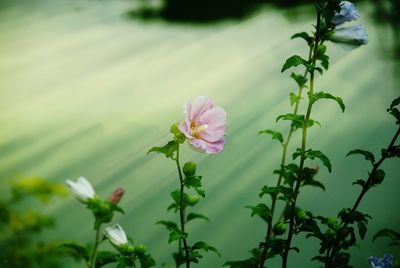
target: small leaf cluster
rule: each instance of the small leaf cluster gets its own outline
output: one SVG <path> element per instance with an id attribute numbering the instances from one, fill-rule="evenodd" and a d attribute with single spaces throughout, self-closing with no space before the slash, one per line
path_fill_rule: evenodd
<path id="1" fill-rule="evenodd" d="M 172 134 L 173 138 L 171 141 L 167 142 L 167 144 L 163 146 L 159 147 L 152 147 L 148 152 L 148 154 L 152 152 L 160 153 L 166 155 L 164 156 L 173 160 L 176 160 L 176 155 L 179 145 L 185 142 L 186 138 L 183 133 L 179 130 L 178 125 L 178 123 L 175 124 L 173 124 L 170 128 L 170 133 Z"/>
<path id="2" fill-rule="evenodd" d="M 96 197 L 95 198 L 89 199 L 88 200 L 86 207 L 91 211 L 95 219 L 94 227 L 96 230 L 99 229 L 102 224 L 111 222 L 114 216 L 114 213 L 117 212 L 124 214 L 124 213 L 123 209 L 116 204 L 111 203 L 107 200 L 101 200 L 100 198 Z"/>

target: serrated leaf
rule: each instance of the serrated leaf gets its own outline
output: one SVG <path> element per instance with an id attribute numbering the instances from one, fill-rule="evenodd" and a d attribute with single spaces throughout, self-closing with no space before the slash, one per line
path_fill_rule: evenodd
<path id="1" fill-rule="evenodd" d="M 187 215 L 187 219 L 186 222 L 188 222 L 195 219 L 203 219 L 207 221 L 209 221 L 209 218 L 204 215 L 196 213 L 190 213 Z"/>
<path id="2" fill-rule="evenodd" d="M 347 156 L 357 154 L 363 155 L 367 161 L 368 159 L 374 166 L 375 160 L 374 154 L 366 150 L 356 149 L 351 151 L 345 156 Z"/>
<path id="3" fill-rule="evenodd" d="M 398 123 L 400 120 L 400 111 L 396 108 L 391 108 L 389 111 L 389 113 L 393 116 L 394 116 Z"/>
<path id="4" fill-rule="evenodd" d="M 168 159 L 169 158 L 173 159 L 174 152 L 176 152 L 178 148 L 179 144 L 175 141 L 169 141 L 167 144 L 161 147 L 154 147 L 150 149 L 147 153 L 148 154 L 152 152 L 160 153 L 165 155 Z"/>
<path id="5" fill-rule="evenodd" d="M 288 69 L 294 67 L 295 67 L 299 65 L 305 65 L 307 61 L 301 57 L 297 55 L 295 55 L 287 59 L 281 70 L 281 72 L 283 72 Z"/>
<path id="6" fill-rule="evenodd" d="M 308 33 L 304 32 L 300 32 L 295 34 L 291 37 L 291 39 L 300 38 L 304 39 L 307 43 L 309 45 L 311 45 L 313 41 L 313 37 L 311 37 Z"/>
<path id="7" fill-rule="evenodd" d="M 295 154 L 294 152 L 292 156 L 294 160 L 295 159 L 300 156 L 303 155 L 305 155 L 303 157 L 313 160 L 317 157 L 328 170 L 330 172 L 332 171 L 332 167 L 329 158 L 321 152 L 322 151 L 309 149 L 307 151 L 303 152 L 302 152 L 301 148 L 297 148 Z"/>
<path id="8" fill-rule="evenodd" d="M 275 139 L 278 140 L 282 145 L 284 141 L 282 134 L 279 132 L 267 129 L 261 131 L 259 131 L 259 134 L 268 134 L 272 136 L 272 139 Z"/>
<path id="9" fill-rule="evenodd" d="M 336 97 L 328 93 L 322 92 L 316 92 L 311 98 L 312 103 L 314 103 L 319 100 L 322 99 L 331 99 L 337 102 L 340 107 L 343 113 L 345 110 L 345 106 L 343 101 L 340 97 Z"/>
<path id="10" fill-rule="evenodd" d="M 291 77 L 292 78 L 295 80 L 299 87 L 300 87 L 304 86 L 307 81 L 307 78 L 306 77 L 302 75 L 296 74 L 292 72 Z"/>
<path id="11" fill-rule="evenodd" d="M 169 231 L 174 230 L 179 230 L 179 229 L 176 223 L 171 221 L 167 221 L 161 220 L 162 221 L 157 221 L 156 224 L 159 224 L 165 226 Z"/>
<path id="12" fill-rule="evenodd" d="M 87 248 L 83 247 L 83 246 L 73 243 L 64 243 L 59 246 L 60 247 L 62 247 L 71 249 L 86 261 L 89 261 L 90 257 Z"/>

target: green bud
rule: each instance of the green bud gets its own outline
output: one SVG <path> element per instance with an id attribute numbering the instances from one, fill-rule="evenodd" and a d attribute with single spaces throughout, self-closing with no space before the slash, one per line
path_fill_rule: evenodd
<path id="1" fill-rule="evenodd" d="M 135 247 L 135 253 L 138 254 L 144 254 L 146 251 L 147 250 L 145 246 L 143 245 L 139 245 Z"/>
<path id="2" fill-rule="evenodd" d="M 119 246 L 118 250 L 120 251 L 122 255 L 129 256 L 127 255 L 132 255 L 133 252 L 134 254 L 135 249 L 132 245 L 125 243 L 127 244 L 124 244 L 120 246 Z"/>
<path id="3" fill-rule="evenodd" d="M 196 171 L 196 164 L 193 162 L 188 162 L 184 164 L 183 169 L 183 173 L 187 176 L 189 177 L 195 175 Z"/>
<path id="4" fill-rule="evenodd" d="M 279 222 L 275 224 L 273 228 L 273 231 L 275 235 L 281 235 L 285 233 L 286 229 L 286 224 L 283 223 L 283 222 Z"/>
<path id="5" fill-rule="evenodd" d="M 301 220 L 305 220 L 307 219 L 307 215 L 305 211 L 300 209 L 297 213 L 297 218 Z"/>
<path id="6" fill-rule="evenodd" d="M 335 232 L 331 229 L 327 229 L 326 234 L 330 237 L 334 237 L 335 236 Z"/>
<path id="7" fill-rule="evenodd" d="M 384 179 L 385 175 L 385 172 L 381 169 L 376 170 L 373 174 L 371 174 L 372 183 L 375 185 L 378 185 L 382 183 Z"/>
<path id="8" fill-rule="evenodd" d="M 171 125 L 170 129 L 170 133 L 174 136 L 174 140 L 178 143 L 181 144 L 186 140 L 186 136 L 180 131 L 178 127 L 178 123 Z"/>
<path id="9" fill-rule="evenodd" d="M 199 202 L 200 198 L 198 195 L 192 195 L 188 196 L 187 200 L 188 204 L 192 206 Z"/>

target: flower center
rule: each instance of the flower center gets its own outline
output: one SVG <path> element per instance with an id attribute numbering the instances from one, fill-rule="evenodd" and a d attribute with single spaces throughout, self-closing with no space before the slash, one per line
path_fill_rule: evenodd
<path id="1" fill-rule="evenodd" d="M 193 121 L 190 126 L 191 131 L 191 135 L 196 138 L 199 138 L 199 135 L 198 134 L 202 132 L 208 128 L 208 126 L 209 125 L 205 124 L 198 126 L 195 125 Z"/>

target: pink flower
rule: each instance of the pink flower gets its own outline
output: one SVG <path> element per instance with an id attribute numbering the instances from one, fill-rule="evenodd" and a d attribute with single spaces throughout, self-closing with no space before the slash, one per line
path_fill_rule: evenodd
<path id="1" fill-rule="evenodd" d="M 184 112 L 186 115 L 186 119 L 179 124 L 179 129 L 188 139 L 188 143 L 197 151 L 204 152 L 208 154 L 216 154 L 222 151 L 225 143 L 224 135 L 225 135 L 227 124 L 226 120 L 227 114 L 221 107 L 215 107 L 214 102 L 209 98 L 205 96 L 199 96 L 193 103 L 187 102 L 184 106 Z"/>

